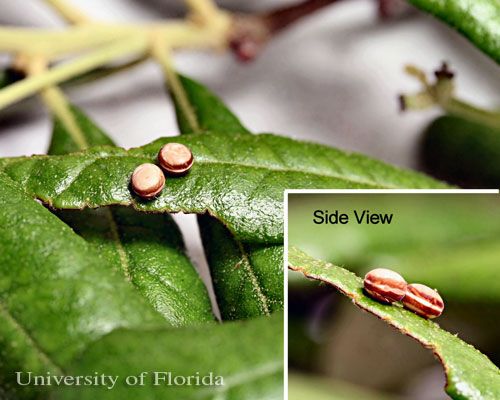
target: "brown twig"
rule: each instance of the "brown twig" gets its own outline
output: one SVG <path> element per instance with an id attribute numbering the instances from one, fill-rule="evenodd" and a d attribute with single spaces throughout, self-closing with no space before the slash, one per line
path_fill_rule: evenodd
<path id="1" fill-rule="evenodd" d="M 306 0 L 301 3 L 291 6 L 275 10 L 261 16 L 270 33 L 275 33 L 282 30 L 300 19 L 334 3 L 341 1 L 339 0 Z"/>
<path id="2" fill-rule="evenodd" d="M 328 6 L 341 1 L 342 0 L 306 0 L 297 4 L 277 9 L 270 12 L 259 14 L 237 14 L 233 16 L 233 25 L 232 32 L 230 36 L 230 46 L 237 58 L 241 61 L 245 62 L 253 60 L 262 50 L 266 43 L 276 34 L 305 17 Z M 413 8 L 403 0 L 376 0 L 380 19 L 390 19 L 400 17 L 407 14 Z"/>
<path id="3" fill-rule="evenodd" d="M 386 20 L 392 19 L 404 16 L 416 10 L 405 0 L 378 0 L 378 14 L 381 19 Z"/>
<path id="4" fill-rule="evenodd" d="M 256 15 L 252 14 L 244 14 L 236 15 L 233 20 L 233 28 L 230 40 L 230 45 L 233 51 L 240 61 L 249 61 L 254 59 L 262 49 L 266 43 L 272 36 L 301 19 L 323 8 L 342 0 L 306 0 L 295 5 L 277 9 L 270 12 Z"/>

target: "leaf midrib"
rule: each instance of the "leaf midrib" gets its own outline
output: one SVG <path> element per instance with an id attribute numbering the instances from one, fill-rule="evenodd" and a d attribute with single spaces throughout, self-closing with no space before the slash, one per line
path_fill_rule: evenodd
<path id="1" fill-rule="evenodd" d="M 105 212 L 108 219 L 111 236 L 113 241 L 120 260 L 120 264 L 124 275 L 127 281 L 131 281 L 130 267 L 127 253 L 125 249 L 121 240 L 118 225 L 112 210 L 108 207 Z"/>
<path id="2" fill-rule="evenodd" d="M 256 292 L 260 303 L 262 307 L 262 311 L 265 315 L 270 316 L 269 301 L 267 297 L 264 293 L 260 283 L 256 275 L 247 253 L 242 242 L 238 240 L 236 243 L 240 251 L 242 258 L 241 262 L 243 262 L 244 266 L 243 268 L 246 270 L 250 278 L 250 281 Z"/>
<path id="3" fill-rule="evenodd" d="M 457 390 L 457 383 L 461 384 L 463 381 L 452 382 L 452 376 L 460 372 L 455 369 L 451 369 L 450 365 L 452 364 L 444 354 L 447 352 L 442 348 L 443 342 L 440 337 L 433 338 L 431 334 L 426 335 L 408 328 L 405 324 L 378 308 L 371 307 L 364 302 L 364 296 L 362 295 L 352 287 L 352 282 L 345 282 L 343 277 L 338 277 L 338 281 L 322 273 L 311 271 L 316 268 L 322 268 L 326 272 L 331 266 L 338 270 L 337 272 L 348 275 L 350 279 L 354 278 L 358 289 L 362 288 L 362 279 L 358 276 L 345 268 L 315 259 L 296 248 L 292 247 L 288 249 L 289 265 L 289 269 L 300 272 L 305 276 L 312 279 L 327 283 L 331 285 L 352 300 L 355 305 L 381 319 L 401 332 L 419 342 L 425 347 L 433 351 L 443 366 L 447 377 L 448 395 L 452 389 Z M 487 357 L 472 346 L 468 344 L 449 332 L 441 329 L 434 321 L 426 320 L 429 329 L 438 330 L 440 335 L 454 341 L 459 341 L 458 346 L 469 346 L 475 354 L 481 357 L 488 362 L 488 372 L 491 368 L 499 370 Z M 455 387 L 451 388 L 451 383 L 455 383 Z M 407 312 L 405 309 L 400 312 Z"/>
<path id="4" fill-rule="evenodd" d="M 224 385 L 220 387 L 212 386 L 204 389 L 199 392 L 201 397 L 204 393 L 217 395 L 218 394 L 224 394 L 233 388 L 247 384 L 251 382 L 256 381 L 263 377 L 272 375 L 283 370 L 283 361 L 277 362 L 269 362 L 261 365 L 249 371 L 228 376 L 224 375 Z"/>
<path id="5" fill-rule="evenodd" d="M 198 117 L 195 111 L 195 106 L 191 103 L 190 99 L 181 82 L 177 73 L 167 64 L 167 68 L 165 68 L 165 72 L 167 76 L 167 82 L 171 91 L 175 98 L 177 98 L 179 107 L 182 109 L 188 123 L 193 132 L 200 132 L 201 129 Z"/>
<path id="6" fill-rule="evenodd" d="M 56 98 L 59 113 L 55 112 L 56 117 L 58 116 L 61 122 L 75 143 L 79 148 L 82 151 L 89 147 L 89 144 L 83 133 L 83 130 L 65 98 L 59 90 L 58 88 L 49 88 L 45 91 L 49 96 L 51 92 Z M 106 208 L 105 215 L 107 217 L 112 240 L 114 242 L 116 250 L 118 254 L 122 271 L 127 281 L 131 281 L 130 268 L 128 256 L 121 241 L 118 225 L 113 212 L 110 208 Z M 72 184 L 75 178 L 66 186 L 66 190 Z M 88 167 L 84 165 L 81 171 Z"/>
<path id="7" fill-rule="evenodd" d="M 4 315 L 6 319 L 10 320 L 15 328 L 17 329 L 21 336 L 26 338 L 26 339 L 32 346 L 32 347 L 39 356 L 42 361 L 46 364 L 50 366 L 61 375 L 64 375 L 64 369 L 60 366 L 45 352 L 34 338 L 15 318 L 10 312 L 1 299 L 0 302 L 0 312 Z"/>
<path id="8" fill-rule="evenodd" d="M 302 170 L 286 167 L 262 166 L 242 162 L 216 161 L 203 160 L 198 159 L 195 164 L 208 165 L 225 165 L 233 167 L 239 167 L 260 170 L 287 173 L 291 173 L 307 175 L 312 175 L 325 178 L 337 179 L 341 181 L 378 188 L 396 189 L 400 186 L 390 184 L 359 179 L 347 178 L 339 173 L 321 173 L 317 171 L 306 170 Z M 85 164 L 73 178 L 71 183 L 78 178 L 80 174 L 97 161 L 107 160 L 115 158 L 132 158 L 142 162 L 145 161 L 151 161 L 149 157 L 145 156 L 125 154 L 120 155 L 114 154 L 100 157 L 94 158 L 87 164 Z M 4 168 L 9 165 L 14 164 L 23 160 L 46 160 L 55 159 L 59 157 L 63 158 L 64 156 L 46 156 L 41 155 L 37 156 L 5 159 L 7 161 L 1 166 Z M 67 188 L 66 186 L 58 195 L 64 192 Z"/>

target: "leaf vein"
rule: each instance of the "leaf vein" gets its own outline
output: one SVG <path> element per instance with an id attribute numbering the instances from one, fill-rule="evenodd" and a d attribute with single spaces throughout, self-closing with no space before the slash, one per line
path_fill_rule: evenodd
<path id="1" fill-rule="evenodd" d="M 215 396 L 218 393 L 226 393 L 230 390 L 234 388 L 251 382 L 256 381 L 261 378 L 272 374 L 280 372 L 283 368 L 283 361 L 270 362 L 262 365 L 248 372 L 238 373 L 231 376 L 224 378 L 224 386 L 215 386 L 207 388 L 199 393 L 202 395 L 206 393 L 214 393 Z M 219 400 L 219 397 L 215 397 L 215 399 Z"/>
<path id="2" fill-rule="evenodd" d="M 106 207 L 106 212 L 105 214 L 108 220 L 110 230 L 112 239 L 114 243 L 120 259 L 120 263 L 123 272 L 127 280 L 131 282 L 130 267 L 127 254 L 121 241 L 118 226 L 114 217 L 112 210 Z"/>
<path id="3" fill-rule="evenodd" d="M 244 268 L 256 293 L 261 305 L 261 309 L 264 314 L 268 316 L 271 315 L 269 305 L 269 300 L 265 294 L 257 277 L 254 271 L 246 250 L 241 241 L 237 240 L 237 244 L 243 259 Z"/>
<path id="4" fill-rule="evenodd" d="M 50 357 L 41 347 L 36 341 L 30 333 L 17 321 L 9 311 L 3 302 L 0 301 L 0 311 L 4 316 L 5 318 L 9 320 L 12 324 L 26 339 L 32 346 L 33 348 L 38 354 L 41 360 L 46 364 L 50 366 L 58 373 L 62 375 L 64 374 L 64 369 L 61 367 L 53 360 Z"/>

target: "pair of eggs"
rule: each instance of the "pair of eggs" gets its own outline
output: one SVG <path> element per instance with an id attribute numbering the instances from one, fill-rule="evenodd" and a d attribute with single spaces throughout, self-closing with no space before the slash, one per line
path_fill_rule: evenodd
<path id="1" fill-rule="evenodd" d="M 160 166 L 150 163 L 145 163 L 138 166 L 134 171 L 131 178 L 131 186 L 134 192 L 142 198 L 149 199 L 156 197 L 163 189 L 165 184 L 165 176 L 163 171 L 174 176 L 178 176 L 187 173 L 193 164 L 194 160 L 191 150 L 183 144 L 175 143 L 168 143 L 161 148 L 158 154 L 158 162 Z"/>
<path id="2" fill-rule="evenodd" d="M 425 285 L 417 283 L 412 284 L 408 284 L 402 276 L 396 272 L 385 268 L 377 268 L 365 274 L 364 283 L 364 288 L 369 296 L 383 303 L 388 304 L 401 301 L 404 307 L 423 317 L 431 319 L 440 316 L 444 309 L 444 303 L 438 292 Z"/>

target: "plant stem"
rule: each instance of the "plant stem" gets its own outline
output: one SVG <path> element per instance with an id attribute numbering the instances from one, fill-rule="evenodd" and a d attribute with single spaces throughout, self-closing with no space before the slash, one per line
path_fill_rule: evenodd
<path id="1" fill-rule="evenodd" d="M 250 14 L 242 14 L 233 16 L 233 24 L 230 41 L 231 48 L 237 57 L 244 62 L 253 60 L 258 55 L 265 45 L 272 37 L 275 34 L 304 17 L 324 7 L 332 4 L 341 0 L 307 0 L 295 5 L 282 8 L 280 8 L 270 12 L 258 15 Z"/>
<path id="2" fill-rule="evenodd" d="M 59 119 L 80 149 L 84 149 L 88 147 L 88 143 L 71 110 L 68 102 L 62 91 L 56 86 L 51 86 L 42 90 L 40 94 L 42 99 L 47 107 L 55 117 Z M 36 76 L 44 73 L 47 69 L 47 60 L 39 56 L 26 57 L 28 56 L 19 56 L 17 64 L 27 76 L 35 77 Z"/>
<path id="3" fill-rule="evenodd" d="M 208 22 L 217 16 L 220 11 L 216 5 L 212 0 L 185 0 L 186 4 L 194 15 L 198 18 L 202 19 L 203 22 Z"/>
<path id="4" fill-rule="evenodd" d="M 500 112 L 496 112 L 482 109 L 477 107 L 455 98 L 451 98 L 446 104 L 442 105 L 443 110 L 450 114 L 466 118 L 467 119 L 475 121 L 484 125 L 488 125 L 496 128 L 500 128 Z"/>
<path id="5" fill-rule="evenodd" d="M 68 22 L 74 24 L 81 24 L 89 22 L 90 20 L 84 13 L 77 8 L 69 4 L 64 0 L 43 0 L 47 3 L 53 8 Z"/>
<path id="6" fill-rule="evenodd" d="M 18 28 L 0 28 L 0 52 L 5 52 L 39 54 L 49 58 L 64 54 L 74 53 L 131 36 L 143 36 L 155 32 L 160 32 L 168 38 L 173 47 L 194 47 L 219 46 L 226 43 L 231 22 L 228 14 L 221 12 L 207 24 L 202 26 L 193 22 L 176 21 L 142 25 L 115 25 L 111 24 L 101 25 L 88 24 L 71 28 L 61 31 L 50 31 L 42 29 Z"/>
<path id="7" fill-rule="evenodd" d="M 167 83 L 172 94 L 183 111 L 190 126 L 191 126 L 192 130 L 196 132 L 200 130 L 198 120 L 194 111 L 191 106 L 189 101 L 173 65 L 170 54 L 170 51 L 166 45 L 164 38 L 160 37 L 153 43 L 152 50 L 152 55 L 158 62 L 162 68 Z"/>
<path id="8" fill-rule="evenodd" d="M 84 150 L 90 146 L 84 134 L 76 120 L 74 114 L 71 109 L 68 101 L 61 89 L 56 86 L 49 86 L 41 91 L 40 95 L 47 108 L 49 109 L 55 118 L 59 119 L 80 150 Z M 66 21 L 74 25 L 85 24 L 90 21 L 88 17 L 79 10 L 71 6 L 63 0 L 44 0 L 59 12 Z M 45 73 L 48 66 L 46 61 L 42 58 L 39 63 L 35 62 L 30 65 L 31 67 L 27 74 L 34 75 Z"/>
<path id="9" fill-rule="evenodd" d="M 126 71 L 135 67 L 141 64 L 150 58 L 147 56 L 140 56 L 142 57 L 118 65 L 104 66 L 91 71 L 82 75 L 77 76 L 65 82 L 68 85 L 79 85 L 100 80 L 116 74 L 122 72 Z"/>
<path id="10" fill-rule="evenodd" d="M 10 28 L 0 27 L 0 52 L 25 53 L 42 55 L 49 58 L 64 54 L 74 53 L 85 50 L 135 34 L 143 33 L 143 27 L 108 25 L 85 25 L 58 31 L 51 31 L 44 29 L 22 28 Z"/>
<path id="11" fill-rule="evenodd" d="M 4 108 L 28 96 L 32 95 L 38 91 L 49 86 L 54 85 L 94 69 L 116 58 L 120 57 L 145 52 L 148 46 L 148 42 L 144 36 L 134 37 L 136 36 L 121 40 L 104 47 L 78 59 L 56 67 L 40 75 L 29 77 L 11 85 L 0 91 L 0 109 Z"/>
<path id="12" fill-rule="evenodd" d="M 63 92 L 57 86 L 52 86 L 43 90 L 40 94 L 45 104 L 56 118 L 58 118 L 64 126 L 80 149 L 85 149 L 89 147 L 88 143 L 70 108 L 69 104 Z"/>
<path id="13" fill-rule="evenodd" d="M 298 4 L 276 10 L 266 14 L 263 14 L 261 17 L 265 22 L 270 32 L 273 33 L 280 31 L 300 19 L 324 7 L 340 1 L 341 0 L 307 0 Z"/>
<path id="14" fill-rule="evenodd" d="M 201 26 L 195 23 L 177 22 L 172 22 L 168 24 L 152 27 L 151 31 L 153 36 L 158 35 L 163 36 L 168 47 L 172 49 L 183 48 L 220 48 L 226 46 L 231 23 L 229 16 L 223 13 L 218 15 L 216 19 L 205 25 Z"/>

